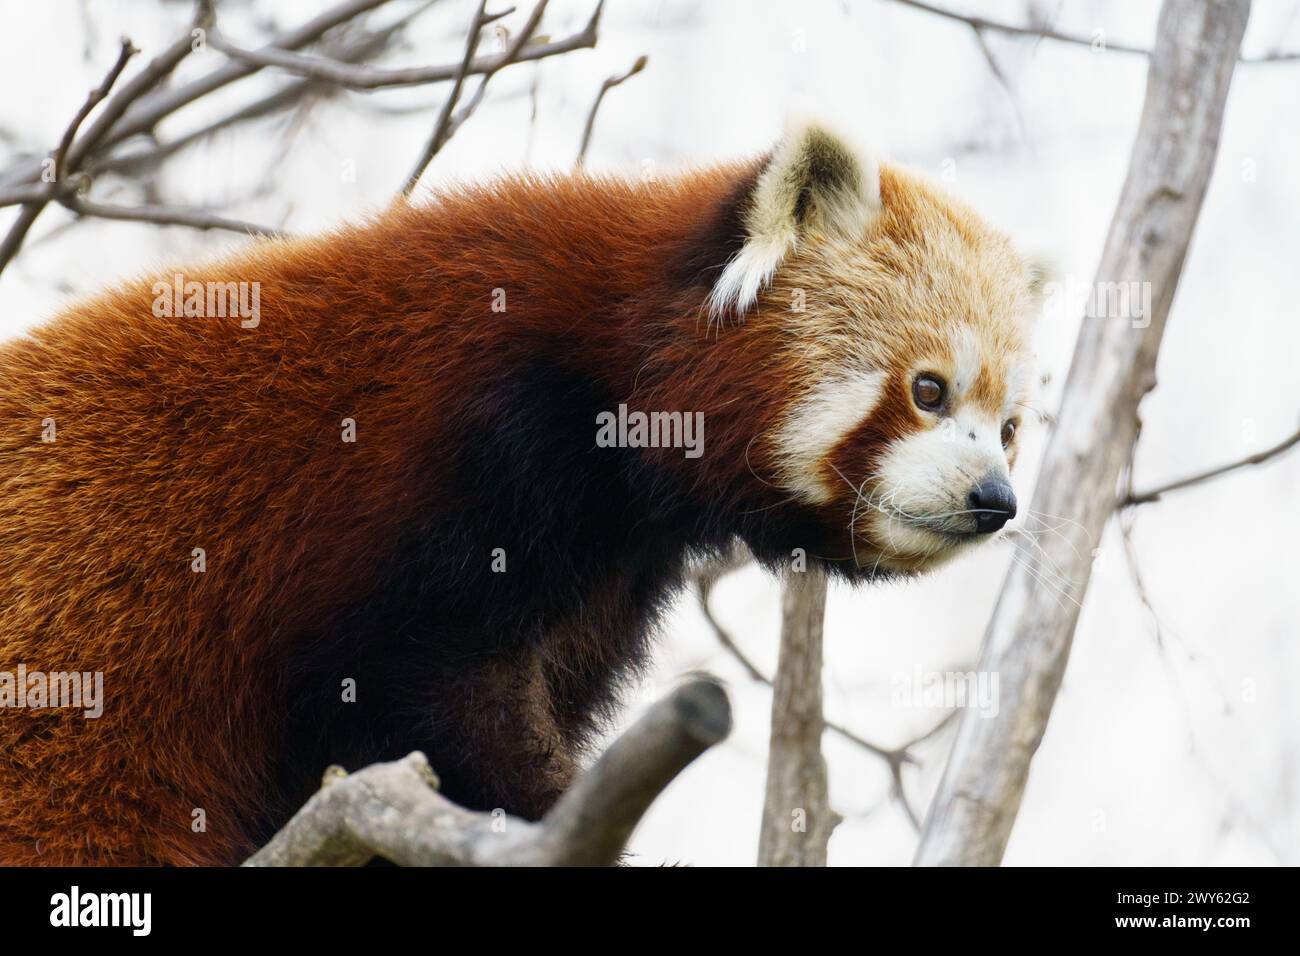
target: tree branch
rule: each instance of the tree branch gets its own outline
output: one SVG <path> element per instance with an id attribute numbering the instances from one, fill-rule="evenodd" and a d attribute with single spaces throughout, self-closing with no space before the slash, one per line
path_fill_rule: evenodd
<path id="1" fill-rule="evenodd" d="M 1297 431 L 1280 443 L 1227 464 L 1193 474 L 1139 493 L 1129 493 L 1120 500 L 1119 507 L 1128 507 L 1158 501 L 1164 494 L 1210 481 L 1243 468 L 1262 464 L 1281 456 L 1293 448 L 1300 444 L 1300 431 Z"/>
<path id="2" fill-rule="evenodd" d="M 1080 608 L 1077 602 L 1061 602 L 1055 590 L 1041 585 L 1043 566 L 1086 591 L 1094 549 L 1115 506 L 1117 483 L 1137 432 L 1137 404 L 1153 385 L 1156 357 L 1190 240 L 1213 169 L 1225 103 L 1249 12 L 1249 0 L 1166 0 L 1161 8 L 1142 117 L 1124 185 L 1098 269 L 1096 283 L 1147 281 L 1151 287 L 1151 312 L 1135 323 L 1130 316 L 1087 319 L 1081 328 L 1058 422 L 1045 455 L 1030 514 L 1067 517 L 1082 537 L 1082 548 L 1063 534 L 1031 545 L 1021 540 L 985 636 L 978 668 L 1000 675 L 1001 702 L 996 718 L 981 718 L 973 709 L 963 712 L 954 745 L 927 819 L 915 860 L 918 865 L 996 865 L 1002 858 L 1023 794 L 1031 761 L 1045 730 L 1065 667 Z"/>
<path id="3" fill-rule="evenodd" d="M 529 18 L 507 48 L 484 73 L 474 96 L 464 108 L 453 116 L 452 112 L 458 101 L 463 81 L 474 56 L 482 23 L 482 5 L 471 29 L 464 58 L 460 66 L 454 88 L 444 105 L 434 129 L 402 191 L 408 197 L 412 194 L 425 170 L 434 157 L 481 103 L 488 83 L 500 69 L 518 60 L 536 31 L 549 0 L 537 0 Z M 588 27 L 594 31 L 594 25 L 598 20 L 603 0 L 599 1 Z"/>
<path id="4" fill-rule="evenodd" d="M 894 0 L 905 6 L 968 25 L 978 33 L 987 30 L 1014 36 L 1046 39 L 1069 44 L 1095 48 L 1095 41 L 1091 38 L 1067 33 L 1044 26 L 1021 26 L 974 15 L 963 14 L 922 0 Z M 1141 47 L 1126 44 L 1105 42 L 1105 49 L 1132 54 L 1149 55 L 1150 51 Z"/>
<path id="5" fill-rule="evenodd" d="M 280 237 L 286 235 L 280 230 L 245 221 L 224 217 L 199 209 L 189 209 L 152 204 L 133 206 L 123 206 L 93 202 L 69 193 L 59 193 L 55 198 L 60 204 L 80 216 L 157 225 L 182 226 L 203 231 L 215 229 L 265 237 Z"/>
<path id="6" fill-rule="evenodd" d="M 417 752 L 392 763 L 376 764 L 350 775 L 335 767 L 327 771 L 321 789 L 266 846 L 246 861 L 245 866 L 360 866 L 377 856 L 407 866 L 596 866 L 616 863 L 637 823 L 653 801 L 684 767 L 730 732 L 730 709 L 725 692 L 714 681 L 699 679 L 683 685 L 657 704 L 619 737 L 538 823 L 459 807 L 437 792 L 438 781 L 423 754 Z"/>
<path id="7" fill-rule="evenodd" d="M 153 170 L 164 160 L 186 148 L 232 126 L 286 110 L 300 103 L 310 94 L 330 91 L 338 88 L 310 79 L 297 79 L 268 94 L 253 100 L 212 121 L 173 139 L 143 149 L 95 157 L 82 167 L 88 174 L 96 176 L 105 173 L 128 175 Z M 340 63 L 351 63 L 382 53 L 393 41 L 428 4 L 372 32 L 364 32 L 358 37 L 340 41 L 330 48 L 329 56 Z"/>
<path id="8" fill-rule="evenodd" d="M 987 30 L 1011 36 L 1050 40 L 1067 44 L 1097 48 L 1099 43 L 1104 50 L 1147 56 L 1152 55 L 1149 49 L 1131 44 L 1117 43 L 1056 30 L 1046 26 L 1017 25 L 976 15 L 965 14 L 922 0 L 893 0 L 905 6 L 950 20 L 968 25 L 978 33 Z M 1300 51 L 1275 51 L 1271 53 L 1248 57 L 1241 56 L 1238 61 L 1243 64 L 1257 64 L 1287 62 L 1300 60 Z"/>
<path id="9" fill-rule="evenodd" d="M 605 96 L 609 90 L 621 84 L 644 69 L 648 61 L 647 56 L 641 55 L 636 59 L 631 67 L 625 72 L 608 77 L 603 81 L 587 117 L 579 150 L 575 163 L 575 168 L 579 169 L 583 166 L 594 128 L 595 119 Z"/>
<path id="10" fill-rule="evenodd" d="M 227 62 L 217 69 L 185 84 L 163 89 L 149 90 L 198 45 L 192 31 L 188 31 L 161 54 L 140 77 L 135 78 L 117 95 L 134 94 L 121 102 L 122 110 L 101 113 L 100 121 L 112 114 L 113 122 L 100 126 L 99 120 L 92 129 L 98 134 L 94 145 L 100 151 L 109 149 L 135 136 L 151 134 L 162 120 L 206 95 L 257 72 L 261 67 L 249 63 Z M 296 28 L 273 39 L 269 45 L 280 49 L 296 49 L 315 41 L 329 31 L 391 0 L 346 0 Z M 0 176 L 0 186 L 13 186 L 39 181 L 41 170 L 40 161 L 25 161 L 13 165 Z M 202 31 L 207 22 L 205 12 L 200 6 L 193 29 Z M 80 163 L 91 151 L 74 146 L 72 151 Z M 144 89 L 134 89 L 138 80 Z"/>
<path id="11" fill-rule="evenodd" d="M 100 84 L 89 93 L 85 101 L 66 128 L 52 156 L 54 178 L 46 187 L 43 194 L 27 201 L 0 245 L 0 272 L 4 269 L 18 251 L 31 227 L 54 194 L 75 171 L 79 157 L 70 153 L 75 138 L 82 124 L 97 105 L 106 99 L 132 56 L 138 51 L 126 37 L 121 39 L 118 57 Z"/>
<path id="12" fill-rule="evenodd" d="M 452 89 L 443 104 L 433 130 L 403 189 L 405 195 L 410 195 L 428 164 L 445 143 L 450 135 L 449 124 L 462 91 L 467 70 L 475 55 L 481 38 L 481 31 L 485 21 L 486 0 L 480 0 L 468 31 L 463 57 L 457 68 Z M 546 0 L 541 0 L 538 6 L 544 8 Z"/>
<path id="13" fill-rule="evenodd" d="M 300 54 L 271 45 L 254 50 L 238 46 L 221 33 L 209 33 L 211 46 L 234 60 L 251 67 L 279 69 L 304 78 L 327 83 L 362 92 L 431 84 L 456 79 L 463 69 L 461 63 L 432 66 L 385 69 L 341 62 L 337 59 L 318 55 Z M 597 28 L 602 0 L 584 28 L 570 37 L 521 47 L 512 55 L 504 53 L 471 58 L 464 62 L 463 75 L 467 77 L 494 73 L 510 63 L 535 61 L 581 49 L 594 47 L 597 39 Z M 484 26 L 514 12 L 512 8 L 484 16 L 478 26 Z"/>
<path id="14" fill-rule="evenodd" d="M 822 708 L 822 636 L 827 586 L 826 572 L 815 567 L 802 572 L 788 572 L 783 589 L 783 614 L 779 664 L 774 684 L 768 771 L 758 858 L 759 866 L 826 866 L 828 840 L 838 820 L 829 806 L 827 771 L 820 743 L 825 726 Z"/>
<path id="15" fill-rule="evenodd" d="M 825 728 L 873 756 L 885 761 L 891 777 L 890 797 L 899 803 L 912 826 L 919 832 L 921 821 L 907 796 L 901 771 L 905 765 L 921 766 L 921 762 L 911 750 L 935 736 L 951 722 L 957 712 L 951 711 L 928 730 L 896 747 L 886 747 L 872 742 L 842 724 L 829 720 L 825 720 Z M 719 643 L 729 652 L 752 680 L 772 688 L 773 680 L 764 674 L 717 619 L 710 604 L 712 589 L 721 577 L 747 564 L 750 558 L 744 548 L 737 548 L 724 559 L 706 564 L 695 576 L 695 592 L 700 610 Z"/>

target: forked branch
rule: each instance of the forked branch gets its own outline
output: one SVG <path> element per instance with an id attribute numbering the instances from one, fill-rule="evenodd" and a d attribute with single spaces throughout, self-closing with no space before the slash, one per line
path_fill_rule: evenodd
<path id="1" fill-rule="evenodd" d="M 377 856 L 404 866 L 597 866 L 615 864 L 649 805 L 690 762 L 730 733 L 730 705 L 720 684 L 700 678 L 678 688 L 624 732 L 574 784 L 540 822 L 535 823 L 493 812 L 475 812 L 460 807 L 438 792 L 438 780 L 423 754 L 416 752 L 398 761 L 373 765 L 350 775 L 336 767 L 327 771 L 322 787 L 272 840 L 244 864 L 248 866 L 361 866 Z"/>

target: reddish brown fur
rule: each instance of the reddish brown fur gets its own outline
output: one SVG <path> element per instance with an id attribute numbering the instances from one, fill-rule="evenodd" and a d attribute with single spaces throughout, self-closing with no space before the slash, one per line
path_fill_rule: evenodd
<path id="1" fill-rule="evenodd" d="M 728 329 L 711 328 L 701 308 L 720 269 L 740 246 L 744 203 L 760 167 L 754 162 L 647 184 L 577 178 L 517 179 L 446 193 L 425 206 L 398 205 L 371 222 L 312 239 L 261 243 L 215 264 L 183 271 L 186 280 L 260 283 L 260 325 L 244 330 L 234 318 L 155 318 L 151 275 L 85 302 L 0 349 L 0 669 L 104 671 L 105 709 L 98 721 L 69 710 L 0 710 L 0 863 L 236 863 L 302 798 L 301 783 L 325 769 L 290 736 L 287 716 L 318 677 L 327 693 L 344 669 L 303 676 L 303 660 L 341 647 L 376 620 L 390 641 L 431 607 L 385 604 L 418 551 L 458 546 L 419 538 L 435 516 L 493 515 L 530 491 L 528 468 L 547 458 L 535 431 L 495 435 L 494 452 L 511 454 L 487 475 L 462 470 L 497 422 L 531 409 L 542 424 L 577 381 L 607 407 L 704 412 L 708 454 L 691 461 L 678 449 L 647 449 L 564 475 L 551 500 L 594 494 L 607 513 L 581 516 L 613 551 L 582 567 L 591 589 L 563 580 L 509 617 L 484 594 L 439 596 L 451 626 L 482 611 L 498 615 L 476 641 L 492 653 L 445 661 L 432 673 L 419 658 L 375 664 L 380 680 L 431 682 L 432 701 L 400 699 L 410 709 L 437 704 L 439 728 L 460 740 L 434 767 L 455 786 L 469 752 L 477 763 L 470 800 L 537 817 L 569 780 L 593 720 L 637 650 L 684 548 L 716 548 L 737 534 L 770 564 L 802 545 L 815 557 L 848 560 L 851 493 L 820 510 L 798 506 L 776 480 L 775 450 L 756 440 L 775 429 L 817 349 L 832 351 L 855 317 L 821 306 L 830 334 L 792 332 L 783 288 Z M 886 170 L 881 187 L 887 215 L 866 252 L 869 267 L 888 270 L 911 229 L 946 212 L 930 192 Z M 913 414 L 900 380 L 885 407 L 836 452 L 856 475 Z M 380 727 L 381 746 L 349 753 L 357 760 L 438 744 L 414 714 L 409 728 Z M 522 527 L 509 574 L 542 577 L 558 556 Z M 813 242 L 794 257 L 791 282 L 816 290 L 837 279 Z M 1000 258 L 1002 248 L 957 215 L 951 229 Z M 917 321 L 890 334 L 942 345 L 942 329 Z M 458 569 L 492 560 L 476 541 L 472 550 L 437 555 Z M 624 480 L 649 486 L 624 499 L 587 486 L 595 473 L 621 494 Z M 539 368 L 556 393 L 511 392 Z M 582 447 L 595 422 L 560 421 Z M 291 782 L 279 778 L 295 757 L 309 766 Z M 340 441 L 343 418 L 356 420 L 356 444 Z M 206 548 L 207 572 L 190 570 L 194 547 Z M 492 312 L 493 289 L 505 289 L 507 312 Z M 53 418 L 58 441 L 42 442 L 42 420 Z M 192 832 L 193 809 L 206 812 L 207 832 Z"/>
<path id="2" fill-rule="evenodd" d="M 753 166 L 718 169 L 662 184 L 525 179 L 448 194 L 429 207 L 394 207 L 375 221 L 318 238 L 262 243 L 218 263 L 183 271 L 187 280 L 261 282 L 261 321 L 256 329 L 240 329 L 237 319 L 153 317 L 151 277 L 111 290 L 0 348 L 0 667 L 105 672 L 106 707 L 98 721 L 64 710 L 0 712 L 0 862 L 230 864 L 252 850 L 249 833 L 279 750 L 279 681 L 295 640 L 377 587 L 375 555 L 439 495 L 454 502 L 457 481 L 424 452 L 460 441 L 461 406 L 513 356 L 544 354 L 642 408 L 701 409 L 709 416 L 709 465 L 681 473 L 701 495 L 762 505 L 771 501 L 749 478 L 743 450 L 754 430 L 775 415 L 781 369 L 754 362 L 754 334 L 710 338 L 698 314 L 710 274 L 725 258 L 716 238 Z M 357 444 L 339 441 L 344 417 L 357 420 Z M 207 549 L 207 573 L 189 569 L 194 547 Z M 492 313 L 492 289 L 506 289 L 508 313 Z M 191 811 L 202 807 L 209 831 L 191 833 Z M 673 333 L 649 343 L 643 337 L 660 320 Z M 57 442 L 39 440 L 47 417 L 57 422 Z M 665 468 L 690 466 L 677 451 L 663 453 Z M 699 275 L 665 274 L 670 263 Z"/>

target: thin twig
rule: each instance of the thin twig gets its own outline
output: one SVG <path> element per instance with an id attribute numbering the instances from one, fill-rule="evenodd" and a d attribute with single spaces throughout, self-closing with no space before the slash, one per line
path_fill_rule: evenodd
<path id="1" fill-rule="evenodd" d="M 964 14 L 921 0 L 894 0 L 905 6 L 968 25 L 977 31 L 988 30 L 1014 36 L 1041 38 L 1069 44 L 1097 48 L 1099 44 L 1105 49 L 1129 54 L 1149 55 L 1150 51 L 1145 48 L 1127 44 L 1096 41 L 1091 38 L 1055 30 L 1045 26 L 1022 26 L 989 19 L 981 16 Z"/>
<path id="2" fill-rule="evenodd" d="M 52 156 L 53 178 L 41 195 L 27 201 L 0 245 L 0 272 L 4 269 L 20 248 L 28 232 L 56 191 L 62 187 L 64 179 L 70 177 L 76 168 L 76 160 L 69 157 L 69 152 L 80 127 L 95 107 L 107 97 L 131 58 L 138 51 L 125 36 L 121 41 L 118 57 L 100 84 L 89 93 L 85 101 L 66 128 Z"/>
<path id="3" fill-rule="evenodd" d="M 949 725 L 957 713 L 950 711 L 930 729 L 896 747 L 886 747 L 871 742 L 842 724 L 829 720 L 824 721 L 826 728 L 851 743 L 886 762 L 891 778 L 891 797 L 899 802 L 913 827 L 919 831 L 921 821 L 907 797 L 903 782 L 902 770 L 905 765 L 921 766 L 921 761 L 911 752 L 914 748 L 936 735 Z M 735 659 L 751 679 L 770 688 L 774 685 L 770 677 L 764 674 L 717 619 L 710 604 L 710 597 L 714 586 L 721 577 L 748 564 L 750 559 L 744 549 L 738 548 L 720 561 L 709 562 L 694 576 L 695 592 L 700 610 L 718 641 Z"/>
<path id="4" fill-rule="evenodd" d="M 539 25 L 549 0 L 538 0 L 529 17 L 507 48 L 482 75 L 479 85 L 470 101 L 459 111 L 453 114 L 460 88 L 477 44 L 477 29 L 473 31 L 467 48 L 468 58 L 462 63 L 466 70 L 457 78 L 456 88 L 446 102 L 433 131 L 403 190 L 408 197 L 412 194 L 425 170 L 434 157 L 478 107 L 482 101 L 488 84 L 498 71 L 511 63 L 520 62 L 523 54 Z M 595 26 L 599 20 L 604 0 L 600 0 L 586 28 L 592 32 L 594 44 Z"/>
<path id="5" fill-rule="evenodd" d="M 460 71 L 460 63 L 434 66 L 384 69 L 341 62 L 339 58 L 295 53 L 280 44 L 270 44 L 255 50 L 237 46 L 220 33 L 209 39 L 213 47 L 245 67 L 279 69 L 307 79 L 334 84 L 351 90 L 368 91 L 423 85 L 455 79 Z M 464 77 L 493 74 L 509 64 L 535 61 L 595 46 L 599 21 L 604 0 L 600 0 L 583 29 L 567 37 L 533 44 L 510 51 L 472 58 L 465 68 Z M 514 11 L 513 7 L 485 17 L 480 26 L 493 22 Z"/>
<path id="6" fill-rule="evenodd" d="M 130 59 L 139 51 L 127 37 L 121 37 L 118 58 L 101 84 L 89 93 L 86 100 L 65 130 L 63 136 L 52 157 L 53 175 L 56 182 L 64 179 L 64 164 L 75 137 L 82 124 L 96 106 L 106 98 Z"/>
<path id="7" fill-rule="evenodd" d="M 581 169 L 584 164 L 586 155 L 591 139 L 597 114 L 605 96 L 610 89 L 621 84 L 644 69 L 648 61 L 647 55 L 640 55 L 629 69 L 623 73 L 610 76 L 603 81 L 587 117 L 579 150 L 575 163 L 575 169 Z"/>
<path id="8" fill-rule="evenodd" d="M 1043 39 L 1092 48 L 1145 56 L 1150 56 L 1150 49 L 1130 44 L 1114 43 L 1100 36 L 1094 38 L 1065 32 L 1044 26 L 1025 26 L 999 21 L 976 15 L 965 14 L 922 0 L 894 0 L 902 5 L 970 26 L 977 32 L 987 30 L 1014 36 Z M 1244 64 L 1259 64 L 1289 62 L 1300 60 L 1300 51 L 1275 51 L 1271 53 L 1254 56 L 1240 56 L 1238 62 Z"/>
<path id="9" fill-rule="evenodd" d="M 30 185 L 0 189 L 0 207 L 12 205 L 18 205 L 42 201 L 48 199 L 50 190 L 45 186 Z"/>
<path id="10" fill-rule="evenodd" d="M 1296 432 L 1275 445 L 1235 461 L 1176 480 L 1139 493 L 1130 493 L 1123 497 L 1119 503 L 1119 507 L 1128 507 L 1158 501 L 1164 494 L 1210 481 L 1242 468 L 1262 464 L 1279 457 L 1300 444 L 1300 431 Z"/>
<path id="11" fill-rule="evenodd" d="M 155 168 L 164 160 L 186 148 L 233 126 L 270 115 L 296 106 L 311 94 L 327 95 L 337 88 L 311 79 L 298 79 L 286 84 L 278 90 L 254 100 L 210 122 L 174 139 L 143 149 L 95 158 L 82 166 L 88 174 L 97 176 L 104 173 L 127 175 L 149 171 Z M 358 38 L 341 41 L 329 50 L 331 59 L 346 63 L 359 61 L 383 52 L 414 19 L 435 1 L 429 0 L 425 4 L 382 28 L 364 33 Z"/>
<path id="12" fill-rule="evenodd" d="M 136 222 L 149 224 L 182 226 L 203 231 L 215 229 L 266 237 L 281 237 L 286 234 L 278 229 L 216 215 L 201 209 L 189 209 L 153 204 L 123 206 L 93 202 L 69 193 L 59 193 L 55 199 L 63 206 L 80 216 L 111 220 Z"/>
<path id="13" fill-rule="evenodd" d="M 510 63 L 538 60 L 594 45 L 596 36 L 594 17 L 581 32 L 559 40 L 536 44 L 511 56 L 496 54 L 470 58 L 451 65 L 386 69 L 340 62 L 337 58 L 295 53 L 273 47 L 265 47 L 255 50 L 239 47 L 221 33 L 210 33 L 209 41 L 213 47 L 234 60 L 257 66 L 282 70 L 304 78 L 325 82 L 362 92 L 422 85 L 451 80 L 464 77 L 494 73 Z M 516 9 L 512 7 L 499 12 L 483 15 L 479 22 L 480 28 L 509 15 Z"/>
<path id="14" fill-rule="evenodd" d="M 466 73 L 476 53 L 485 19 L 486 0 L 480 0 L 468 31 L 463 56 L 457 68 L 452 89 L 444 101 L 433 129 L 403 189 L 404 194 L 409 196 L 414 189 L 425 169 L 450 136 L 449 125 L 463 88 Z"/>
<path id="15" fill-rule="evenodd" d="M 206 95 L 257 72 L 261 68 L 250 63 L 227 62 L 218 69 L 176 87 L 148 90 L 196 47 L 191 30 L 205 28 L 207 12 L 200 6 L 193 28 L 188 30 L 161 54 L 140 77 L 135 78 L 117 94 L 134 93 L 129 102 L 120 103 L 125 111 L 113 111 L 114 123 L 106 125 L 96 143 L 98 149 L 107 150 L 135 136 L 150 134 L 162 120 Z M 391 0 L 346 0 L 296 28 L 274 38 L 269 46 L 284 49 L 296 49 L 315 41 L 325 33 Z M 0 175 L 0 186 L 14 186 L 38 181 L 41 171 L 40 162 L 19 162 Z M 86 158 L 89 150 L 82 151 L 75 144 L 72 153 L 80 160 Z M 148 84 L 144 90 L 133 90 L 137 80 Z M 99 131 L 99 121 L 91 128 Z"/>

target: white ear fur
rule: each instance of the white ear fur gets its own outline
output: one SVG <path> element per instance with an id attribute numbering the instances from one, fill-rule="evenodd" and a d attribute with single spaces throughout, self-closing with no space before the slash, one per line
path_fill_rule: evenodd
<path id="1" fill-rule="evenodd" d="M 746 240 L 741 250 L 726 266 L 710 294 L 708 304 L 711 317 L 720 318 L 730 314 L 742 315 L 752 306 L 777 269 L 802 236 L 814 231 L 849 239 L 860 236 L 879 213 L 881 207 L 878 163 L 823 127 L 810 124 L 787 135 L 777 147 L 756 182 L 745 213 Z"/>
<path id="2" fill-rule="evenodd" d="M 1037 319 L 1047 306 L 1059 307 L 1063 304 L 1060 299 L 1061 268 L 1059 262 L 1054 256 L 1040 252 L 1031 252 L 1022 256 L 1024 267 L 1025 284 L 1028 292 L 1028 317 L 1031 321 Z"/>
<path id="3" fill-rule="evenodd" d="M 1059 281 L 1060 269 L 1058 264 L 1054 258 L 1041 254 L 1029 254 L 1024 257 L 1027 283 L 1030 294 L 1036 300 L 1040 300 L 1050 293 L 1049 287 Z"/>

